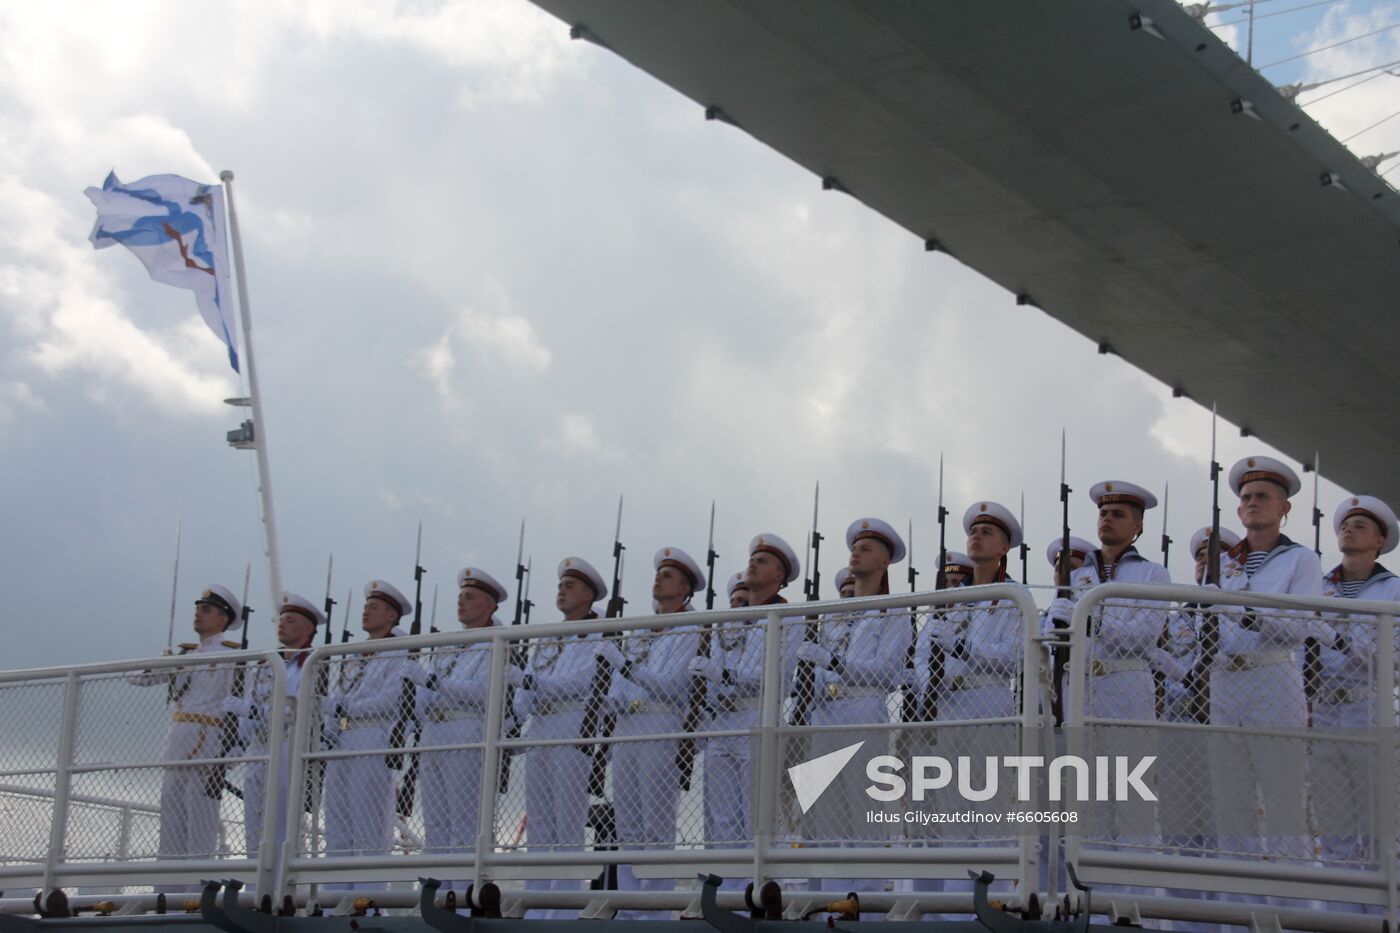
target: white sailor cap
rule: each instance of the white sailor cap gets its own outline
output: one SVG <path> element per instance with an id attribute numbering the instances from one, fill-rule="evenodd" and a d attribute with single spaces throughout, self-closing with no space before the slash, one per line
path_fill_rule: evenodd
<path id="1" fill-rule="evenodd" d="M 480 568 L 468 566 L 462 569 L 457 576 L 458 588 L 469 587 L 480 589 L 489 595 L 499 604 L 507 599 L 508 594 L 505 588 L 491 575 Z"/>
<path id="2" fill-rule="evenodd" d="M 970 557 L 960 552 L 947 551 L 943 568 L 945 576 L 950 573 L 972 574 L 974 565 Z"/>
<path id="3" fill-rule="evenodd" d="M 231 622 L 227 629 L 237 629 L 243 625 L 241 601 L 227 588 L 216 584 L 209 584 L 202 590 L 201 594 L 195 601 L 195 605 L 209 605 L 222 610 L 229 615 Z"/>
<path id="4" fill-rule="evenodd" d="M 838 593 L 847 582 L 850 582 L 851 574 L 848 567 L 842 567 L 836 571 L 834 579 L 836 589 Z"/>
<path id="5" fill-rule="evenodd" d="M 1281 461 L 1265 456 L 1252 456 L 1241 460 L 1232 467 L 1229 473 L 1229 485 L 1233 493 L 1238 496 L 1242 487 L 1247 483 L 1259 480 L 1272 482 L 1284 488 L 1288 497 L 1297 494 L 1301 488 L 1301 481 L 1295 472 Z"/>
<path id="6" fill-rule="evenodd" d="M 1072 536 L 1070 540 L 1070 553 L 1084 559 L 1095 550 L 1095 545 L 1083 538 Z M 1048 543 L 1046 549 L 1047 562 L 1053 567 L 1057 567 L 1059 557 L 1063 542 L 1063 536 L 1057 536 Z"/>
<path id="7" fill-rule="evenodd" d="M 1385 536 L 1385 542 L 1380 550 L 1381 554 L 1390 553 L 1400 542 L 1400 535 L 1397 535 L 1397 521 L 1395 513 L 1385 502 L 1373 496 L 1361 495 L 1347 498 L 1339 505 L 1334 514 L 1334 532 L 1339 532 L 1341 524 L 1351 515 L 1362 515 L 1371 519 L 1379 525 Z"/>
<path id="8" fill-rule="evenodd" d="M 364 600 L 379 599 L 398 611 L 401 617 L 410 614 L 413 610 L 413 605 L 394 585 L 382 580 L 372 580 L 364 586 Z"/>
<path id="9" fill-rule="evenodd" d="M 686 552 L 682 549 L 674 547 L 663 547 L 654 554 L 654 569 L 658 571 L 664 566 L 673 566 L 689 578 L 692 588 L 692 592 L 702 592 L 705 588 L 706 578 L 698 563 Z"/>
<path id="10" fill-rule="evenodd" d="M 1007 536 L 1011 548 L 1018 548 L 1022 541 L 1022 529 L 1016 517 L 1005 507 L 994 501 L 978 501 L 967 509 L 963 518 L 964 532 L 970 534 L 973 526 L 980 524 L 991 524 L 1002 529 Z"/>
<path id="11" fill-rule="evenodd" d="M 1159 503 L 1154 494 L 1142 487 L 1132 483 L 1116 480 L 1099 482 L 1092 487 L 1089 494 L 1092 501 L 1098 506 L 1117 503 L 1125 503 L 1143 510 L 1153 509 Z"/>
<path id="12" fill-rule="evenodd" d="M 748 591 L 748 585 L 746 581 L 744 572 L 740 571 L 733 574 L 729 579 L 727 585 L 727 596 L 731 598 L 737 590 L 741 590 Z"/>
<path id="13" fill-rule="evenodd" d="M 756 536 L 750 541 L 749 550 L 749 556 L 761 551 L 771 553 L 778 557 L 784 565 L 786 569 L 784 583 L 790 583 L 798 577 L 801 569 L 797 555 L 791 546 L 781 537 L 774 534 L 763 533 Z"/>
<path id="14" fill-rule="evenodd" d="M 317 626 L 324 624 L 326 620 L 323 610 L 308 599 L 304 597 L 289 591 L 284 591 L 281 596 L 279 614 L 291 612 L 301 616 Z"/>
<path id="15" fill-rule="evenodd" d="M 608 586 L 599 572 L 587 561 L 578 557 L 565 557 L 558 565 L 557 574 L 560 579 L 567 577 L 574 577 L 586 583 L 594 590 L 594 602 L 604 599 L 608 593 Z"/>
<path id="16" fill-rule="evenodd" d="M 1190 552 L 1194 558 L 1207 543 L 1211 532 L 1211 526 L 1204 526 L 1193 533 L 1190 539 Z M 1240 536 L 1230 529 L 1223 527 L 1219 530 L 1222 549 L 1233 548 L 1240 540 Z"/>
<path id="17" fill-rule="evenodd" d="M 851 523 L 846 532 L 846 542 L 848 550 L 854 547 L 856 541 L 866 538 L 871 538 L 884 544 L 890 552 L 892 563 L 897 563 L 903 559 L 906 553 L 906 546 L 898 532 L 888 523 L 876 518 L 861 518 Z"/>

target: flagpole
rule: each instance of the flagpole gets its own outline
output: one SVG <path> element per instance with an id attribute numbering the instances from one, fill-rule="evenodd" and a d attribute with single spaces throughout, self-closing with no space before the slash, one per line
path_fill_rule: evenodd
<path id="1" fill-rule="evenodd" d="M 224 170 L 220 174 L 227 200 L 229 228 L 239 299 L 244 345 L 244 352 L 254 425 L 253 444 L 257 458 L 262 515 L 265 532 L 272 606 L 277 607 L 283 590 L 267 447 L 267 432 L 255 367 L 248 292 L 239 227 L 233 193 L 233 171 Z"/>

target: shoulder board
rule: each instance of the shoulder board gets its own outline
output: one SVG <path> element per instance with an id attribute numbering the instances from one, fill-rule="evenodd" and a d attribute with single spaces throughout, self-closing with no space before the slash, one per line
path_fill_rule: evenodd
<path id="1" fill-rule="evenodd" d="M 179 643 L 178 647 L 183 650 L 190 651 L 197 649 L 199 647 L 198 643 L 187 643 Z"/>
<path id="2" fill-rule="evenodd" d="M 220 643 L 226 647 L 232 649 L 241 649 L 241 642 L 237 641 L 225 640 Z"/>

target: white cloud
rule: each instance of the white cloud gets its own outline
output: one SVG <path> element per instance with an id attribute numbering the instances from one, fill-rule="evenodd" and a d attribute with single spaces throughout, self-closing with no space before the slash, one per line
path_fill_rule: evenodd
<path id="1" fill-rule="evenodd" d="M 498 314 L 470 309 L 461 309 L 454 329 L 461 342 L 485 358 L 497 359 L 513 368 L 529 372 L 541 372 L 549 367 L 552 357 L 551 351 L 540 343 L 538 336 L 529 320 L 521 316 L 510 314 Z"/>

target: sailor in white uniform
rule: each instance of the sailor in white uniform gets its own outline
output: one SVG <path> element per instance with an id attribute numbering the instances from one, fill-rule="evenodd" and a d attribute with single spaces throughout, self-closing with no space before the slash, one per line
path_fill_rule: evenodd
<path id="1" fill-rule="evenodd" d="M 822 620 L 816 640 L 804 639 L 797 649 L 798 661 L 813 665 L 815 693 L 808 720 L 815 729 L 862 724 L 883 726 L 890 721 L 888 696 L 903 687 L 906 656 L 913 636 L 909 612 L 872 609 Z M 845 538 L 850 554 L 848 564 L 856 598 L 889 594 L 889 567 L 906 557 L 906 543 L 890 524 L 877 518 L 859 518 L 848 527 Z M 862 767 L 845 768 L 824 795 L 819 825 L 809 826 L 808 837 L 839 843 L 867 841 L 880 832 L 867 821 L 866 811 L 880 807 L 863 792 L 868 781 Z M 867 733 L 818 731 L 812 734 L 808 755 L 813 758 L 836 751 L 868 737 Z M 883 890 L 884 882 L 877 879 L 812 879 L 813 890 L 870 891 Z M 883 745 L 888 733 L 877 732 L 878 744 Z"/>
<path id="2" fill-rule="evenodd" d="M 699 655 L 700 629 L 695 625 L 628 632 L 621 647 L 611 639 L 601 639 L 597 655 L 608 660 L 614 673 L 607 701 L 616 712 L 614 739 L 683 732 L 682 728 L 691 693 L 691 661 Z M 675 846 L 680 785 L 676 767 L 678 739 L 646 741 L 622 741 L 612 746 L 612 797 L 621 849 L 656 850 Z M 698 563 L 680 547 L 664 547 L 654 554 L 655 577 L 652 592 L 659 616 L 690 611 L 693 594 L 705 588 L 706 578 Z M 630 863 L 618 865 L 619 890 L 666 890 L 674 888 L 673 880 L 665 878 L 637 878 Z M 620 912 L 621 919 L 670 919 L 669 910 L 636 910 Z"/>
<path id="3" fill-rule="evenodd" d="M 760 724 L 765 642 L 764 621 L 715 625 L 710 657 L 694 657 L 689 664 L 691 673 L 706 679 L 714 715 L 712 727 L 715 731 L 754 730 Z M 751 736 L 743 734 L 708 738 L 703 743 L 705 838 L 710 847 L 748 847 L 753 841 L 752 806 L 755 791 L 751 763 Z M 791 546 L 780 536 L 763 532 L 750 541 L 748 563 L 742 579 L 730 596 L 746 593 L 746 606 L 787 604 L 780 591 L 800 575 L 800 561 Z M 783 630 L 782 684 L 790 683 L 796 664 L 796 646 L 802 635 L 801 626 L 788 624 Z M 747 880 L 726 877 L 722 890 L 743 890 Z"/>
<path id="4" fill-rule="evenodd" d="M 849 567 L 842 567 L 836 573 L 834 577 L 834 585 L 841 598 L 845 599 L 853 597 L 855 592 L 855 581 L 851 574 Z"/>
<path id="5" fill-rule="evenodd" d="M 1143 721 L 1155 721 L 1155 688 L 1149 665 L 1168 616 L 1168 604 L 1161 601 L 1119 599 L 1101 607 L 1090 621 L 1087 714 L 1096 719 Z M 1101 546 L 1089 551 L 1080 567 L 1070 574 L 1070 596 L 1056 596 L 1046 616 L 1049 623 L 1061 628 L 1069 626 L 1078 599 L 1091 588 L 1107 582 L 1170 584 L 1168 570 L 1138 553 L 1134 545 L 1143 532 L 1144 513 L 1157 505 L 1156 495 L 1136 484 L 1116 480 L 1096 483 L 1089 492 L 1098 509 L 1097 530 Z"/>
<path id="6" fill-rule="evenodd" d="M 524 755 L 528 846 L 536 852 L 570 852 L 583 850 L 588 812 L 588 781 L 592 760 L 577 743 L 596 668 L 597 637 L 585 635 L 540 641 L 534 647 L 524 668 L 507 666 L 506 679 L 516 688 L 514 713 L 519 721 L 528 721 L 522 735 L 532 741 L 569 739 L 561 743 L 528 748 Z M 607 597 L 609 587 L 592 564 L 579 557 L 566 557 L 557 564 L 558 584 L 555 603 L 565 622 L 598 619 L 592 604 Z M 526 882 L 529 890 L 579 891 L 584 882 L 573 879 L 537 879 Z M 539 910 L 540 919 L 576 919 L 577 909 Z"/>
<path id="7" fill-rule="evenodd" d="M 726 594 L 731 608 L 739 608 L 748 606 L 749 591 L 744 572 L 740 571 L 732 575 L 727 584 Z"/>
<path id="8" fill-rule="evenodd" d="M 419 747 L 430 748 L 481 742 L 484 736 L 484 715 L 489 686 L 490 642 L 479 642 L 461 649 L 439 648 L 433 651 L 427 666 L 413 665 L 409 668 L 419 686 L 415 694 L 422 730 Z M 482 753 L 480 748 L 422 752 L 420 762 L 425 852 L 468 854 L 476 850 L 481 785 Z M 484 569 L 468 566 L 458 573 L 457 619 L 465 631 L 500 624 L 494 613 L 507 594 L 505 588 Z M 443 888 L 450 889 L 454 883 L 446 882 Z"/>
<path id="9" fill-rule="evenodd" d="M 1071 536 L 1070 541 L 1070 558 L 1069 565 L 1072 572 L 1082 567 L 1089 554 L 1095 550 L 1093 543 L 1081 537 Z M 1063 536 L 1057 536 L 1049 541 L 1046 547 L 1046 558 L 1053 571 L 1058 568 L 1060 555 L 1063 548 Z"/>
<path id="10" fill-rule="evenodd" d="M 1304 729 L 1308 721 L 1300 647 L 1310 635 L 1330 643 L 1329 627 L 1311 614 L 1276 610 L 1248 611 L 1224 607 L 1202 619 L 1204 651 L 1210 652 L 1211 630 L 1218 627 L 1218 643 L 1210 667 L 1210 721 L 1213 726 Z M 1323 580 L 1317 555 L 1281 534 L 1280 528 L 1301 485 L 1292 468 L 1272 458 L 1257 455 L 1237 462 L 1229 472 L 1229 487 L 1240 498 L 1237 514 L 1246 531 L 1244 540 L 1220 555 L 1220 586 L 1223 590 L 1320 596 Z M 1262 796 L 1264 820 L 1273 825 L 1267 845 L 1256 830 L 1220 834 L 1220 846 L 1227 851 L 1275 851 L 1286 857 L 1305 857 L 1312 848 L 1296 827 L 1304 810 L 1305 745 L 1301 740 L 1246 735 L 1234 747 L 1234 753 L 1211 755 L 1212 792 L 1218 820 L 1239 821 L 1241 814 L 1256 814 Z M 1296 826 L 1291 832 L 1282 830 L 1286 820 Z"/>
<path id="11" fill-rule="evenodd" d="M 1354 743 L 1318 741 L 1313 744 L 1311 763 L 1312 803 L 1321 834 L 1324 861 L 1329 865 L 1364 864 L 1375 858 L 1375 839 L 1369 838 L 1362 827 L 1373 825 L 1374 816 L 1366 802 L 1376 798 L 1374 748 Z M 1317 731 L 1345 733 L 1395 724 L 1388 709 L 1385 724 L 1377 719 L 1375 658 L 1377 629 L 1373 621 L 1362 616 L 1355 620 L 1334 620 L 1335 641 L 1320 647 L 1318 687 L 1313 697 L 1312 726 Z M 1385 502 L 1371 495 L 1345 497 L 1334 512 L 1333 522 L 1342 561 L 1323 578 L 1323 591 L 1325 596 L 1380 601 L 1400 601 L 1400 579 L 1378 562 L 1379 557 L 1394 550 L 1400 539 L 1395 513 Z"/>
<path id="12" fill-rule="evenodd" d="M 245 696 L 229 696 L 224 702 L 224 710 L 238 717 L 239 732 L 248 756 L 268 756 L 271 725 L 277 716 L 282 716 L 282 742 L 277 797 L 277 812 L 274 857 L 280 861 L 289 802 L 288 745 L 296 707 L 295 703 L 305 662 L 313 647 L 317 627 L 327 622 L 323 611 L 309 600 L 295 593 L 284 592 L 276 625 L 277 635 L 286 675 L 286 702 L 280 710 L 273 707 L 273 676 L 261 664 L 253 673 Z M 267 781 L 267 765 L 261 761 L 244 765 L 243 793 L 245 836 L 250 857 L 260 857 Z M 293 805 L 304 806 L 307 801 L 298 793 Z"/>
<path id="13" fill-rule="evenodd" d="M 128 681 L 139 686 L 167 686 L 173 711 L 162 760 L 172 764 L 163 769 L 160 799 L 160 834 L 157 852 L 160 859 L 213 858 L 218 850 L 220 821 L 219 810 L 225 779 L 225 767 L 188 764 L 218 759 L 225 753 L 226 717 L 222 702 L 231 695 L 234 681 L 234 666 L 217 664 L 217 654 L 240 646 L 238 642 L 224 640 L 224 633 L 243 625 L 241 603 L 225 586 L 209 585 L 196 600 L 193 627 L 200 641 L 180 644 L 179 655 L 210 655 L 208 666 L 191 666 L 177 671 L 146 671 L 127 676 Z M 156 893 L 176 893 L 194 889 L 188 885 L 157 885 Z"/>
<path id="14" fill-rule="evenodd" d="M 324 793 L 326 850 L 329 857 L 385 855 L 390 851 L 395 814 L 394 777 L 387 758 L 394 728 L 404 714 L 405 679 L 412 679 L 411 666 L 417 666 L 401 649 L 346 656 L 329 680 L 324 709 L 323 735 L 331 747 L 342 751 L 365 751 L 364 755 L 329 759 L 326 764 Z M 412 610 L 412 604 L 397 588 L 382 580 L 373 580 L 365 585 L 361 627 L 372 642 L 396 636 L 398 619 Z M 344 890 L 352 885 L 327 885 L 331 890 Z"/>

